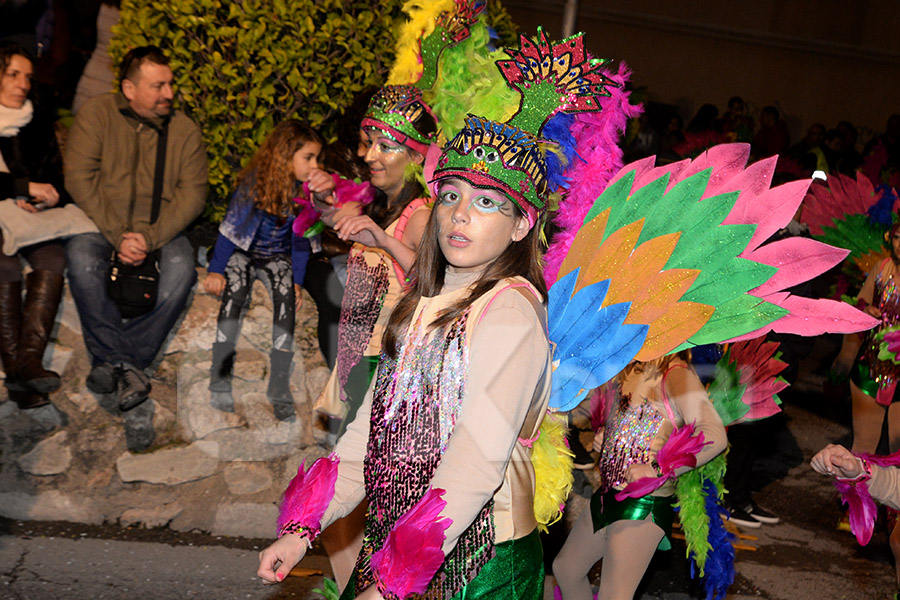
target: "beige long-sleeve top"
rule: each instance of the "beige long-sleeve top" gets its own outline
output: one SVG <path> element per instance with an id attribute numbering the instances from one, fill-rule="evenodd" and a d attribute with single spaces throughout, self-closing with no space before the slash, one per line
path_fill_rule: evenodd
<path id="1" fill-rule="evenodd" d="M 873 498 L 896 509 L 900 509 L 900 468 L 894 467 L 884 467 L 876 465 L 871 465 L 872 475 L 868 484 L 870 493 Z"/>
<path id="2" fill-rule="evenodd" d="M 518 442 L 519 437 L 534 437 L 549 403 L 550 379 L 550 349 L 545 326 L 546 310 L 530 291 L 516 288 L 498 292 L 492 300 L 473 307 L 469 321 L 469 369 L 461 411 L 443 457 L 431 481 L 431 487 L 447 490 L 444 499 L 447 503 L 441 515 L 452 519 L 443 547 L 445 554 L 452 550 L 458 537 L 466 530 L 489 500 L 494 499 L 495 543 L 522 537 L 534 530 L 534 473 L 530 460 L 531 450 Z M 322 521 L 323 528 L 352 511 L 364 497 L 363 465 L 369 433 L 373 394 L 371 386 L 358 415 L 338 444 L 336 451 L 340 458 L 335 496 Z M 460 297 L 477 276 L 448 272 L 441 296 L 420 301 L 411 323 L 428 306 L 421 323 L 429 323 L 428 318 Z"/>

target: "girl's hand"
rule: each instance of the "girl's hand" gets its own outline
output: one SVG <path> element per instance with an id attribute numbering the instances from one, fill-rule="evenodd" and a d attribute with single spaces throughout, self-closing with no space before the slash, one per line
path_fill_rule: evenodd
<path id="1" fill-rule="evenodd" d="M 295 298 L 295 310 L 299 310 L 303 303 L 302 288 L 301 284 L 293 284 L 294 288 Z"/>
<path id="2" fill-rule="evenodd" d="M 881 318 L 882 312 L 880 309 L 873 305 L 867 305 L 862 311 L 866 313 L 875 318 Z"/>
<path id="3" fill-rule="evenodd" d="M 224 290 L 226 281 L 224 275 L 217 273 L 208 273 L 207 277 L 204 279 L 203 284 L 204 290 L 211 295 L 220 296 Z"/>
<path id="4" fill-rule="evenodd" d="M 307 539 L 297 534 L 288 533 L 260 552 L 257 576 L 262 579 L 264 584 L 272 584 L 281 582 L 306 554 L 308 547 Z"/>
<path id="5" fill-rule="evenodd" d="M 811 467 L 817 472 L 824 475 L 831 475 L 838 478 L 847 479 L 853 479 L 863 474 L 863 469 L 860 460 L 844 447 L 839 445 L 830 444 L 815 455 L 810 462 Z"/>
<path id="6" fill-rule="evenodd" d="M 637 464 L 633 464 L 628 467 L 625 474 L 626 482 L 631 483 L 644 478 L 657 478 L 658 476 L 656 471 L 650 464 L 642 463 Z"/>
<path id="7" fill-rule="evenodd" d="M 350 216 L 341 218 L 335 225 L 335 230 L 340 239 L 357 242 L 370 247 L 383 247 L 383 242 L 387 235 L 382 228 L 377 225 L 368 215 L 360 215 L 358 216 Z"/>

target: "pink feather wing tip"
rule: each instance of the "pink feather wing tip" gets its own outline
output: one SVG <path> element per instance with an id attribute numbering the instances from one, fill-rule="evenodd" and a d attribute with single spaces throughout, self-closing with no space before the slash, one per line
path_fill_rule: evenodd
<path id="1" fill-rule="evenodd" d="M 667 480 L 675 478 L 675 469 L 686 466 L 693 468 L 697 463 L 696 455 L 705 446 L 711 443 L 704 440 L 703 432 L 695 432 L 695 425 L 691 423 L 675 430 L 657 454 L 657 462 L 660 467 L 661 473 L 660 477 L 645 477 L 629 483 L 624 489 L 616 494 L 616 499 L 621 501 L 627 498 L 639 498 L 651 493 L 663 485 Z"/>
<path id="2" fill-rule="evenodd" d="M 370 559 L 370 565 L 376 577 L 380 591 L 403 599 L 415 594 L 424 593 L 444 561 L 445 556 L 442 549 L 446 530 L 452 523 L 451 519 L 439 516 L 446 504 L 442 497 L 446 490 L 435 488 L 429 490 L 418 503 L 396 522 L 381 549 L 375 552 Z"/>
<path id="3" fill-rule="evenodd" d="M 305 471 L 305 459 L 299 467 L 297 475 L 293 478 L 285 492 L 278 521 L 278 532 L 288 523 L 298 524 L 312 531 L 314 535 L 319 532 L 322 518 L 334 495 L 338 468 L 340 460 L 336 453 L 329 456 L 317 459 L 309 469 Z"/>

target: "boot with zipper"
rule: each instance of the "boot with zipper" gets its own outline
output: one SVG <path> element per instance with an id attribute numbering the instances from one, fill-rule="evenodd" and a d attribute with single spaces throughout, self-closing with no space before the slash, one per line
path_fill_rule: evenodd
<path id="1" fill-rule="evenodd" d="M 55 372 L 43 368 L 43 355 L 50 337 L 50 333 L 53 327 L 62 294 L 63 278 L 61 274 L 43 270 L 35 270 L 27 276 L 25 299 L 18 351 L 17 377 L 28 388 L 39 394 L 48 394 L 58 389 L 61 384 L 59 375 Z"/>
<path id="2" fill-rule="evenodd" d="M 289 379 L 292 369 L 293 352 L 278 350 L 272 350 L 270 356 L 270 366 L 269 381 L 267 391 L 267 397 L 273 406 L 275 417 L 281 421 L 292 421 L 296 418 L 293 403 L 294 399 L 291 392 Z"/>

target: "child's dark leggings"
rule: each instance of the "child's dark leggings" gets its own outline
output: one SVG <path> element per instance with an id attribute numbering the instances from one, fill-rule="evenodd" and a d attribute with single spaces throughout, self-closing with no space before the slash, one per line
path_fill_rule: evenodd
<path id="1" fill-rule="evenodd" d="M 241 312 L 248 302 L 253 282 L 257 279 L 263 282 L 272 297 L 273 305 L 272 350 L 291 351 L 293 346 L 293 334 L 295 326 L 295 296 L 291 260 L 288 255 L 281 254 L 263 258 L 253 258 L 245 252 L 236 250 L 229 260 L 225 271 L 226 285 L 223 293 L 217 326 L 216 342 L 227 342 L 235 345 L 240 328 Z"/>

